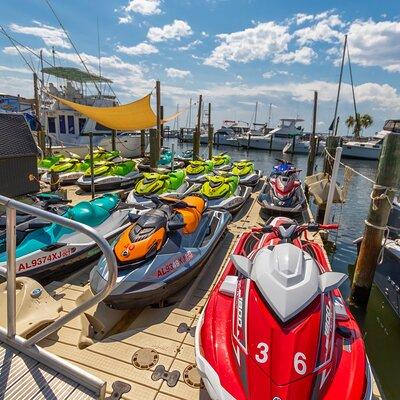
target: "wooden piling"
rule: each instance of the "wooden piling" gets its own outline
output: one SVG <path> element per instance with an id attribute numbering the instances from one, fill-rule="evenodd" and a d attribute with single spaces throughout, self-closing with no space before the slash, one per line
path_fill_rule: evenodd
<path id="1" fill-rule="evenodd" d="M 400 133 L 389 133 L 385 138 L 378 167 L 376 182 L 373 188 L 368 218 L 365 222 L 365 229 L 355 270 L 350 299 L 352 303 L 361 306 L 366 306 L 368 301 L 376 267 L 382 247 L 382 242 L 387 225 L 389 214 L 391 209 L 394 196 L 400 185 Z"/>
<path id="2" fill-rule="evenodd" d="M 35 110 L 36 121 L 37 139 L 37 143 L 42 152 L 44 157 L 46 156 L 45 137 L 45 133 L 43 130 L 42 125 L 40 119 L 40 102 L 38 84 L 38 78 L 36 73 L 33 74 L 34 86 Z"/>
<path id="3" fill-rule="evenodd" d="M 213 131 L 211 125 L 211 103 L 208 103 L 208 159 L 210 159 L 211 161 L 213 150 Z"/>
<path id="4" fill-rule="evenodd" d="M 144 157 L 145 155 L 146 146 L 145 139 L 145 130 L 141 130 L 140 138 L 141 138 L 140 146 L 141 152 L 141 157 Z"/>
<path id="5" fill-rule="evenodd" d="M 158 140 L 157 129 L 150 129 L 149 132 L 150 152 L 150 168 L 155 169 L 157 166 L 157 162 L 159 158 L 157 154 Z"/>
<path id="6" fill-rule="evenodd" d="M 117 133 L 115 129 L 112 129 L 111 134 L 111 141 L 112 151 L 115 151 L 116 149 L 116 135 Z M 113 107 L 116 107 L 116 103 L 117 102 L 113 101 Z"/>
<path id="7" fill-rule="evenodd" d="M 326 150 L 329 154 L 325 154 L 324 165 L 324 173 L 326 173 L 329 175 L 333 174 L 332 173 L 332 168 L 333 162 L 332 160 L 335 156 L 336 149 L 339 145 L 340 141 L 340 138 L 336 136 L 328 136 L 326 142 Z"/>
<path id="8" fill-rule="evenodd" d="M 197 121 L 197 125 L 193 135 L 193 160 L 198 160 L 199 158 L 200 140 L 201 120 L 202 99 L 202 95 L 200 93 L 198 107 Z"/>
<path id="9" fill-rule="evenodd" d="M 318 92 L 314 90 L 314 97 L 313 116 L 312 133 L 310 137 L 310 145 L 308 159 L 307 168 L 307 172 L 306 176 L 309 176 L 313 174 L 314 170 L 315 161 L 316 153 L 318 149 L 316 147 L 316 126 L 317 110 L 318 96 Z"/>
<path id="10" fill-rule="evenodd" d="M 160 157 L 161 133 L 160 135 L 161 127 L 161 97 L 160 86 L 160 82 L 158 79 L 156 82 L 156 116 L 157 124 L 156 139 L 155 148 L 156 164 Z"/>
<path id="11" fill-rule="evenodd" d="M 162 148 L 164 144 L 164 126 L 163 122 L 164 116 L 164 106 L 160 106 L 160 117 L 161 121 L 160 128 L 160 148 Z"/>

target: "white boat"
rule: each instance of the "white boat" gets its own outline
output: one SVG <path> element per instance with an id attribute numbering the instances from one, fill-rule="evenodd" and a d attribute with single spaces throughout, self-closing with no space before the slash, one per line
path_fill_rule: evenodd
<path id="1" fill-rule="evenodd" d="M 384 139 L 388 133 L 393 132 L 400 132 L 400 120 L 386 120 L 383 129 L 375 135 L 372 139 L 368 140 L 356 140 L 345 142 L 342 147 L 342 157 L 350 158 L 363 159 L 378 160 L 380 156 Z"/>
<path id="2" fill-rule="evenodd" d="M 249 128 L 249 124 L 245 122 L 241 121 L 237 121 L 225 120 L 220 128 L 214 134 L 213 141 L 214 145 L 233 146 L 238 147 L 239 145 L 237 139 L 239 136 L 244 134 Z M 202 144 L 208 144 L 208 134 L 202 134 L 200 140 Z"/>
<path id="3" fill-rule="evenodd" d="M 285 118 L 280 120 L 279 126 L 268 133 L 250 131 L 245 135 L 241 136 L 238 140 L 241 147 L 246 147 L 265 150 L 280 151 L 286 150 L 286 152 L 293 153 L 303 153 L 308 154 L 310 145 L 308 140 L 302 140 L 301 137 L 304 133 L 301 127 L 296 126 L 296 122 L 302 122 L 303 120 L 298 118 L 294 119 Z M 321 145 L 319 150 L 321 152 Z"/>

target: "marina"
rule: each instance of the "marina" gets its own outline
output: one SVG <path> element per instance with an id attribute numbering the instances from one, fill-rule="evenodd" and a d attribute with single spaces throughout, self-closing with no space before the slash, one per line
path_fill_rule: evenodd
<path id="1" fill-rule="evenodd" d="M 75 18 L 71 18 L 72 4 L 46 0 L 35 0 L 38 9 L 23 10 L 13 17 L 14 5 L 6 5 L 0 24 L 0 102 L 0 398 L 14 400 L 298 400 L 398 400 L 399 392 L 400 316 L 400 104 L 393 78 L 400 64 L 395 55 L 388 57 L 387 50 L 398 37 L 399 23 L 387 14 L 368 7 L 355 19 L 352 5 L 323 10 L 320 6 L 302 5 L 304 12 L 293 11 L 290 0 L 282 18 L 282 5 L 266 6 L 257 0 L 257 6 L 232 2 L 212 2 L 174 5 L 158 0 L 118 0 L 112 10 L 106 2 L 97 2 L 95 11 L 83 1 Z"/>

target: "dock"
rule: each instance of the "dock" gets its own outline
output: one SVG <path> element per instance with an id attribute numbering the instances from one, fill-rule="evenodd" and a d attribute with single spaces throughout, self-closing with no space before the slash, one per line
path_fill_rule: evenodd
<path id="1" fill-rule="evenodd" d="M 210 399 L 202 384 L 195 365 L 194 337 L 197 320 L 205 305 L 212 290 L 224 268 L 241 232 L 263 223 L 260 214 L 260 206 L 255 200 L 259 192 L 255 191 L 241 210 L 228 227 L 218 246 L 218 251 L 214 251 L 198 276 L 189 287 L 185 288 L 171 299 L 170 303 L 160 308 L 147 307 L 141 310 L 118 311 L 110 309 L 101 304 L 86 315 L 74 319 L 39 343 L 40 347 L 87 371 L 107 383 L 106 390 L 106 397 L 130 400 L 206 400 Z M 64 314 L 74 308 L 79 300 L 88 291 L 88 276 L 91 265 L 63 281 L 50 283 L 45 287 L 52 297 L 61 302 Z M 97 323 L 101 332 L 95 335 L 96 339 L 88 338 L 87 331 L 89 318 Z M 61 391 L 57 399 L 70 399 L 74 392 Z M 69 196 L 74 202 L 85 199 L 86 196 L 74 195 L 72 190 Z M 382 399 L 378 387 L 374 381 L 374 400 Z M 321 236 L 317 235 L 313 239 L 322 244 Z"/>

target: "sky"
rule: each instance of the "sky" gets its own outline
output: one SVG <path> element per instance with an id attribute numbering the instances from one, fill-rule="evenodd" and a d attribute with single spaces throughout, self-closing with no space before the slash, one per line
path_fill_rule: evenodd
<path id="1" fill-rule="evenodd" d="M 191 97 L 196 102 L 201 93 L 205 103 L 212 103 L 212 122 L 218 128 L 224 119 L 254 122 L 255 104 L 258 100 L 257 122 L 267 122 L 271 103 L 271 124 L 276 125 L 280 118 L 303 118 L 305 131 L 311 130 L 313 91 L 317 89 L 319 98 L 317 119 L 318 131 L 326 132 L 333 118 L 344 36 L 348 34 L 357 108 L 361 114 L 368 113 L 374 118 L 374 124 L 362 134 L 371 136 L 382 128 L 385 119 L 400 118 L 400 4 L 398 0 L 309 1 L 289 0 L 108 0 L 50 0 L 53 8 L 88 68 L 95 73 L 99 72 L 98 54 L 100 46 L 101 74 L 113 81 L 112 87 L 121 103 L 129 102 L 151 92 L 158 78 L 161 82 L 162 101 L 166 115 L 174 113 L 177 107 L 187 108 Z M 13 38 L 38 53 L 42 48 L 46 62 L 53 62 L 51 50 L 54 46 L 56 65 L 83 67 L 71 44 L 45 0 L 19 0 L 2 4 L 0 24 Z M 31 97 L 33 93 L 32 72 L 6 37 L 0 34 L 0 93 Z M 348 65 L 345 65 L 339 111 L 341 120 L 339 134 L 346 135 L 348 131 L 344 124 L 345 118 L 354 112 Z M 39 70 L 38 58 L 21 49 L 35 70 Z M 186 127 L 188 118 L 185 114 L 180 117 L 180 124 Z M 193 106 L 192 118 L 197 112 Z"/>

